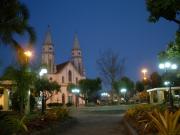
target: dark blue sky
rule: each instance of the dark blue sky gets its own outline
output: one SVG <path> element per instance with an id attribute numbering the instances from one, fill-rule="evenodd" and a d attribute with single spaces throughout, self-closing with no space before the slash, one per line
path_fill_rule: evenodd
<path id="1" fill-rule="evenodd" d="M 168 42 L 174 39 L 175 33 L 177 26 L 175 23 L 162 19 L 156 24 L 149 23 L 147 20 L 148 16 L 148 12 L 146 11 L 145 0 L 74 0 L 23 0 L 29 8 L 31 16 L 30 20 L 30 24 L 35 27 L 37 34 L 36 50 L 34 59 L 39 58 L 40 56 L 40 52 L 48 24 L 50 24 L 52 32 L 53 40 L 55 47 L 56 63 L 60 63 L 70 58 L 74 32 L 77 32 L 80 41 L 80 45 L 82 49 L 83 57 L 87 75 L 89 77 L 94 77 L 98 76 L 96 61 L 99 56 L 99 52 L 110 48 L 119 54 L 121 58 L 125 57 L 127 61 L 125 74 L 135 80 L 140 79 L 140 71 L 142 67 L 147 67 L 151 72 L 157 69 L 157 53 L 166 47 Z M 10 48 L 0 46 L 0 59 L 5 67 L 12 60 L 13 56 L 11 56 L 9 52 Z M 25 39 L 20 42 L 26 44 Z M 2 70 L 1 66 L 0 70 Z"/>

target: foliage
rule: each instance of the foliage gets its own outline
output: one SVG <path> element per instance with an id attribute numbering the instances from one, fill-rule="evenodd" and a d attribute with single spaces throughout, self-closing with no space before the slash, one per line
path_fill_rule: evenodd
<path id="1" fill-rule="evenodd" d="M 74 84 L 70 83 L 70 85 L 69 83 L 67 88 L 68 92 L 72 93 L 72 89 L 78 88 L 78 86 Z"/>
<path id="2" fill-rule="evenodd" d="M 43 78 L 41 79 L 37 79 L 35 83 L 35 90 L 39 95 L 41 91 L 42 92 L 45 91 L 45 95 L 46 99 L 45 98 L 46 102 L 50 97 L 52 97 L 55 91 L 58 92 L 56 91 L 60 91 L 60 87 L 61 87 L 57 82 L 53 81 L 53 82 L 48 80 L 48 79 Z"/>
<path id="3" fill-rule="evenodd" d="M 146 0 L 146 2 L 147 10 L 148 10 L 150 14 L 149 19 L 150 22 L 156 22 L 162 17 L 166 19 L 166 20 L 173 21 L 178 24 L 180 24 L 179 16 L 180 10 L 180 1 L 178 0 Z"/>
<path id="4" fill-rule="evenodd" d="M 14 109 L 21 112 L 22 113 L 23 113 L 25 104 L 26 104 L 27 100 L 28 91 L 32 86 L 36 78 L 36 74 L 32 72 L 29 72 L 26 65 L 17 65 L 16 67 L 10 66 L 6 68 L 4 74 L 3 73 L 2 79 L 7 80 L 11 80 L 15 82 L 15 90 L 13 94 L 13 98 L 15 98 L 16 99 L 13 101 L 17 102 L 15 100 L 20 101 L 16 103 L 15 103 L 16 108 L 19 103 L 19 108 Z"/>
<path id="5" fill-rule="evenodd" d="M 118 94 L 120 91 L 118 91 L 122 88 L 126 88 L 128 91 L 132 92 L 134 89 L 134 82 L 127 77 L 122 77 L 120 80 L 115 82 L 114 84 L 114 88 Z"/>
<path id="6" fill-rule="evenodd" d="M 168 61 L 166 60 L 172 61 L 178 64 L 180 64 L 179 59 L 180 61 L 180 29 L 176 32 L 176 36 L 175 40 L 169 43 L 168 46 L 165 51 L 163 51 L 159 53 L 158 57 L 161 62 Z"/>
<path id="7" fill-rule="evenodd" d="M 69 102 L 65 104 L 67 105 L 65 106 L 69 107 L 73 106 L 73 103 Z"/>
<path id="8" fill-rule="evenodd" d="M 139 104 L 141 105 L 136 105 L 136 106 L 127 110 L 125 114 L 125 118 L 130 122 L 133 127 L 137 130 L 138 134 L 142 135 L 147 134 L 153 132 L 155 132 L 154 128 L 152 124 L 149 124 L 149 123 L 151 120 L 147 113 L 149 112 L 156 107 L 157 106 L 155 106 L 148 104 Z"/>
<path id="9" fill-rule="evenodd" d="M 30 97 L 30 111 L 32 112 L 34 110 L 36 103 L 36 101 L 34 95 L 31 94 Z"/>
<path id="10" fill-rule="evenodd" d="M 141 92 L 140 93 L 139 91 L 138 96 L 141 102 L 148 102 L 149 100 L 149 96 L 148 92 L 144 91 Z"/>
<path id="11" fill-rule="evenodd" d="M 22 132 L 20 133 L 26 132 L 28 131 L 25 120 L 26 117 L 25 116 L 21 117 L 19 117 L 16 115 L 3 115 L 5 116 L 0 116 L 1 117 L 0 126 L 0 131 L 2 135 L 9 135 L 16 134 Z"/>
<path id="12" fill-rule="evenodd" d="M 60 108 L 62 109 L 58 109 L 56 112 L 57 119 L 63 120 L 64 119 L 68 118 L 69 116 L 69 110 L 65 108 Z"/>
<path id="13" fill-rule="evenodd" d="M 144 89 L 144 85 L 141 81 L 137 81 L 135 86 L 135 90 L 139 92 L 143 91 Z"/>
<path id="14" fill-rule="evenodd" d="M 93 97 L 93 94 L 97 92 L 97 91 L 101 89 L 101 80 L 98 78 L 94 79 L 88 79 L 80 80 L 79 83 L 79 87 L 81 91 L 81 92 L 84 96 L 86 100 L 87 100 Z"/>
<path id="15" fill-rule="evenodd" d="M 61 103 L 48 103 L 47 106 L 50 107 L 62 107 L 64 105 Z"/>
<path id="16" fill-rule="evenodd" d="M 151 86 L 151 88 L 156 88 L 161 86 L 162 85 L 162 81 L 161 77 L 157 72 L 153 72 L 150 76 Z"/>
<path id="17" fill-rule="evenodd" d="M 53 81 L 53 82 L 48 80 L 48 79 L 43 78 L 41 79 L 42 78 L 38 79 L 35 81 L 35 88 L 36 94 L 37 92 L 39 96 L 41 91 L 42 93 L 42 112 L 43 114 L 46 108 L 46 101 L 53 96 L 54 93 L 60 91 L 60 87 L 61 87 L 57 82 Z"/>
<path id="18" fill-rule="evenodd" d="M 22 36 L 26 33 L 24 32 L 28 33 L 29 36 L 30 46 L 35 42 L 36 37 L 34 29 L 29 24 L 29 11 L 25 4 L 24 4 L 18 0 L 1 0 L 0 9 L 0 17 L 1 15 L 0 22 L 0 44 L 10 45 L 12 47 L 18 52 L 18 54 L 22 55 L 23 51 L 24 52 L 21 46 L 20 45 L 16 40 L 14 35 L 16 34 L 17 35 Z M 20 56 L 19 57 L 20 59 Z"/>
<path id="19" fill-rule="evenodd" d="M 59 120 L 63 120 L 69 117 L 69 110 L 65 108 L 55 108 L 57 109 L 52 109 L 48 110 L 44 116 L 44 120 L 47 121 L 52 120 L 50 121 L 54 120 L 52 121 Z"/>
<path id="20" fill-rule="evenodd" d="M 115 92 L 113 88 L 113 86 L 114 82 L 118 80 L 123 76 L 124 70 L 125 59 L 120 59 L 118 53 L 113 52 L 112 50 L 107 50 L 102 53 L 97 61 L 97 64 L 101 78 L 104 84 L 111 88 L 112 92 L 113 95 Z"/>
<path id="21" fill-rule="evenodd" d="M 178 135 L 180 132 L 180 122 L 179 124 L 180 116 L 180 110 L 174 113 L 167 110 L 163 113 L 161 113 L 156 109 L 152 112 L 147 113 L 149 114 L 149 115 L 152 119 L 152 121 L 155 127 L 158 131 L 160 135 L 170 135 L 168 134 L 174 135 Z"/>

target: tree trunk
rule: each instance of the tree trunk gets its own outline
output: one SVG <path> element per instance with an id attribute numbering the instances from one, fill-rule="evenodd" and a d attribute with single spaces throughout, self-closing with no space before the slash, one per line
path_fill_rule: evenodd
<path id="1" fill-rule="evenodd" d="M 42 93 L 42 104 L 41 113 L 44 114 L 45 110 L 45 99 L 44 90 Z"/>

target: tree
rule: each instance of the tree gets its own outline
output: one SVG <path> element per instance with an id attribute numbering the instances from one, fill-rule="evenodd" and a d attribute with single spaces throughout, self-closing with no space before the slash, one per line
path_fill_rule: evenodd
<path id="1" fill-rule="evenodd" d="M 16 105 L 17 108 L 14 108 L 15 110 L 20 111 L 21 114 L 23 114 L 25 105 L 27 101 L 28 90 L 30 90 L 36 78 L 36 77 L 35 73 L 31 72 L 28 72 L 26 67 L 22 66 L 12 67 L 14 66 L 8 66 L 10 67 L 6 68 L 4 73 L 2 77 L 1 78 L 1 79 L 6 80 L 11 80 L 15 82 L 15 92 L 13 94 L 14 98 L 12 99 L 16 99 L 14 100 L 19 101 Z"/>
<path id="2" fill-rule="evenodd" d="M 144 90 L 144 86 L 143 82 L 139 81 L 137 81 L 135 86 L 135 90 L 139 92 L 142 92 Z"/>
<path id="3" fill-rule="evenodd" d="M 167 49 L 166 47 L 165 51 L 160 52 L 158 55 L 159 61 L 163 61 L 162 62 L 169 60 L 174 62 L 178 64 L 180 64 L 180 29 L 176 32 L 176 36 L 175 40 L 169 43 Z"/>
<path id="4" fill-rule="evenodd" d="M 170 61 L 177 64 L 179 66 L 180 64 L 180 29 L 176 32 L 176 36 L 175 40 L 169 43 L 167 48 L 163 51 L 162 51 L 158 54 L 158 58 L 160 62 L 163 62 Z M 180 77 L 180 72 L 179 68 L 174 72 L 174 74 L 177 78 L 178 81 Z"/>
<path id="5" fill-rule="evenodd" d="M 150 84 L 151 88 L 156 88 L 161 86 L 162 84 L 162 79 L 160 75 L 156 72 L 153 72 L 150 76 Z"/>
<path id="6" fill-rule="evenodd" d="M 101 78 L 101 79 L 105 85 L 110 86 L 111 90 L 112 94 L 111 92 L 112 100 L 115 93 L 115 91 L 113 87 L 114 82 L 120 79 L 122 76 L 124 72 L 124 69 L 125 59 L 119 59 L 119 55 L 116 53 L 115 53 L 111 50 L 106 50 L 108 51 L 103 52 L 100 57 L 97 61 L 97 63 L 99 71 Z"/>
<path id="7" fill-rule="evenodd" d="M 146 2 L 147 10 L 148 10 L 150 14 L 149 19 L 150 22 L 157 22 L 161 17 L 166 19 L 167 20 L 172 21 L 178 24 L 180 24 L 179 16 L 180 12 L 180 1 L 178 0 L 146 0 Z"/>
<path id="8" fill-rule="evenodd" d="M 114 87 L 117 93 L 121 92 L 119 90 L 122 88 L 126 88 L 129 92 L 134 90 L 134 82 L 127 77 L 122 77 L 118 82 L 117 80 L 114 84 Z"/>
<path id="9" fill-rule="evenodd" d="M 78 85 L 76 85 L 72 83 L 68 84 L 67 91 L 68 89 L 68 92 L 72 93 L 72 89 L 77 88 L 78 88 Z"/>
<path id="10" fill-rule="evenodd" d="M 28 9 L 25 4 L 24 4 L 18 0 L 1 0 L 0 9 L 0 44 L 7 45 L 11 46 L 13 48 L 17 51 L 19 58 L 21 58 L 19 55 L 21 55 L 23 54 L 23 50 L 19 43 L 17 41 L 14 36 L 15 34 L 21 36 L 22 36 L 27 32 L 29 36 L 29 42 L 30 47 L 35 41 L 36 37 L 34 29 L 30 26 L 28 22 L 29 20 L 29 13 Z"/>
<path id="11" fill-rule="evenodd" d="M 88 79 L 80 80 L 79 83 L 79 87 L 81 91 L 81 92 L 84 96 L 86 103 L 87 105 L 88 100 L 92 98 L 94 93 L 95 93 L 99 90 L 101 89 L 101 80 L 98 78 L 94 79 Z"/>
<path id="12" fill-rule="evenodd" d="M 35 83 L 35 88 L 36 92 L 40 95 L 41 91 L 42 93 L 42 113 L 44 113 L 46 102 L 48 99 L 52 97 L 54 93 L 59 91 L 61 86 L 56 82 L 54 81 L 52 82 L 47 79 L 43 78 L 41 79 L 37 79 Z"/>

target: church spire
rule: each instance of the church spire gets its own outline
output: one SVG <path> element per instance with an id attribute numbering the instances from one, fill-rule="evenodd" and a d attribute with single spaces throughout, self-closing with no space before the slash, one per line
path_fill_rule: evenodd
<path id="1" fill-rule="evenodd" d="M 73 42 L 72 55 L 72 62 L 73 64 L 82 76 L 85 76 L 83 63 L 82 56 L 82 55 L 79 42 L 78 38 L 77 33 L 75 33 Z"/>
<path id="2" fill-rule="evenodd" d="M 48 25 L 48 29 L 45 36 L 44 45 L 53 45 L 52 41 L 51 30 L 50 25 Z"/>
<path id="3" fill-rule="evenodd" d="M 41 62 L 42 64 L 47 66 L 48 72 L 49 73 L 54 73 L 55 71 L 55 65 L 54 46 L 53 46 L 51 33 L 50 26 L 48 26 L 48 29 L 45 35 L 45 39 L 43 43 L 42 52 L 42 57 Z"/>
<path id="4" fill-rule="evenodd" d="M 80 49 L 80 47 L 77 33 L 75 33 L 74 38 L 73 45 L 73 49 Z"/>

